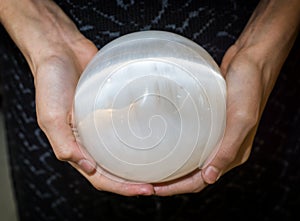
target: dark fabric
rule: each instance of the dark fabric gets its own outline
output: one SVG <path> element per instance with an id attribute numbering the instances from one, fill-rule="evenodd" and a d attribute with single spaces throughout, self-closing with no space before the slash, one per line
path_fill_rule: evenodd
<path id="1" fill-rule="evenodd" d="M 79 173 L 68 164 L 57 160 L 45 136 L 37 125 L 34 100 L 35 94 L 32 76 L 24 58 L 2 28 L 0 34 L 0 68 L 4 98 L 4 107 L 11 169 L 20 220 L 82 220 L 86 221 L 101 220 L 247 220 L 300 220 L 297 210 L 300 204 L 300 105 L 298 101 L 300 96 L 299 59 L 300 52 L 298 40 L 286 63 L 271 95 L 259 127 L 250 158 L 244 165 L 234 169 L 225 175 L 214 185 L 210 186 L 198 194 L 188 194 L 169 197 L 125 197 L 95 190 Z M 166 30 L 186 36 L 203 46 L 219 64 L 226 50 L 236 39 L 242 30 L 258 1 L 227 0 L 221 1 L 198 1 L 194 0 L 180 1 L 151 1 L 117 0 L 98 1 L 94 0 L 84 1 L 68 0 L 57 2 L 76 24 L 81 32 L 99 47 L 124 34 L 140 30 Z"/>

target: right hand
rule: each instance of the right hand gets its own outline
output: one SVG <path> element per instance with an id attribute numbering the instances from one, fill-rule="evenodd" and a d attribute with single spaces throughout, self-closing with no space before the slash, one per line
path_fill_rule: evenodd
<path id="1" fill-rule="evenodd" d="M 151 184 L 143 184 L 133 183 L 123 180 L 105 172 L 98 167 L 93 159 L 78 144 L 72 131 L 72 108 L 75 90 L 79 77 L 87 64 L 97 51 L 95 45 L 81 34 L 70 20 L 57 5 L 50 1 L 35 2 L 33 5 L 20 7 L 20 5 L 28 2 L 22 0 L 17 2 L 11 1 L 5 2 L 6 10 L 13 9 L 14 14 L 8 13 L 1 16 L 1 21 L 26 58 L 33 74 L 36 92 L 36 102 L 37 118 L 39 125 L 46 135 L 49 140 L 55 154 L 58 159 L 63 161 L 67 161 L 83 175 L 96 189 L 106 191 L 112 192 L 127 196 L 138 195 L 150 195 L 155 193 Z M 14 5 L 18 5 L 18 7 L 10 7 Z"/>

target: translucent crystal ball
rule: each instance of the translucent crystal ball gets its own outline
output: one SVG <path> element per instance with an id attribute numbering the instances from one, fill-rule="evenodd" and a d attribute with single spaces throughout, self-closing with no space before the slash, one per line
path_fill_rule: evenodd
<path id="1" fill-rule="evenodd" d="M 74 103 L 74 119 L 78 134 L 77 140 L 95 160 L 100 167 L 112 174 L 127 180 L 140 182 L 155 183 L 175 179 L 191 172 L 197 168 L 201 168 L 209 156 L 213 154 L 223 136 L 226 117 L 226 85 L 218 66 L 212 58 L 201 46 L 186 38 L 172 33 L 160 31 L 142 31 L 123 36 L 109 43 L 98 52 L 85 69 L 78 83 Z"/>

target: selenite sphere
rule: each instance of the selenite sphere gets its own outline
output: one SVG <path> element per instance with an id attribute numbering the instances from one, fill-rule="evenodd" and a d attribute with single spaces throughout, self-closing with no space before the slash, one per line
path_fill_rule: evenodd
<path id="1" fill-rule="evenodd" d="M 132 181 L 154 183 L 171 180 L 185 175 L 202 166 L 210 155 L 213 154 L 223 136 L 226 118 L 226 85 L 218 66 L 212 58 L 201 46 L 186 38 L 172 33 L 161 31 L 142 31 L 125 35 L 109 43 L 98 52 L 85 69 L 78 83 L 74 103 L 74 121 L 78 134 L 77 140 L 95 160 L 100 167 L 117 177 Z"/>

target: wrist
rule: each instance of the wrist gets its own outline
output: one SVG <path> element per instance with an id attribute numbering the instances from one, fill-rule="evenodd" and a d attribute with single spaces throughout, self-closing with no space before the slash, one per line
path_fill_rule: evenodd
<path id="1" fill-rule="evenodd" d="M 49 0 L 37 1 L 39 0 L 0 0 L 0 21 L 23 54 L 30 66 L 31 70 L 35 70 L 35 65 L 47 57 L 55 56 L 66 49 L 68 45 L 72 45 L 73 42 L 83 37 L 74 24 L 55 3 Z"/>
<path id="2" fill-rule="evenodd" d="M 294 3 L 292 4 L 283 4 L 282 0 L 278 0 L 268 1 L 262 0 L 254 12 L 245 28 L 235 43 L 226 53 L 223 59 L 221 67 L 222 72 L 226 75 L 229 69 L 235 69 L 243 67 L 251 67 L 252 69 L 251 74 L 259 78 L 264 86 L 263 94 L 267 97 L 274 85 L 283 64 L 286 59 L 299 31 L 300 21 L 300 1 L 296 0 L 289 0 L 285 3 Z"/>
<path id="3" fill-rule="evenodd" d="M 286 1 L 280 0 L 276 0 L 270 1 L 266 0 L 262 0 L 257 7 L 239 38 L 234 45 L 239 49 L 245 49 L 251 51 L 253 54 L 253 59 L 271 64 L 277 68 L 281 66 L 286 58 L 298 34 L 300 26 L 300 0 L 290 0 Z"/>

